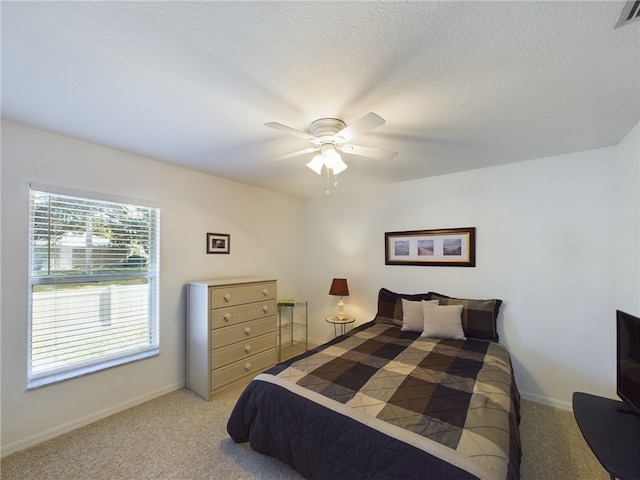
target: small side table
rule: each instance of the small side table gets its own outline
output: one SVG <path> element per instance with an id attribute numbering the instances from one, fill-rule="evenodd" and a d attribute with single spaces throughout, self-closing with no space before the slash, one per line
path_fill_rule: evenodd
<path id="1" fill-rule="evenodd" d="M 334 336 L 338 336 L 338 326 L 340 331 L 340 335 L 346 334 L 347 330 L 347 326 L 354 323 L 355 317 L 348 315 L 344 315 L 340 317 L 334 316 L 330 316 L 326 317 L 326 322 L 333 324 L 334 328 Z"/>

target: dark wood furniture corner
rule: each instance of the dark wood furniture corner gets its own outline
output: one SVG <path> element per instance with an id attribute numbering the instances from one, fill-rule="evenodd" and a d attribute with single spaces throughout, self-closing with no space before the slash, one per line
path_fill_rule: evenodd
<path id="1" fill-rule="evenodd" d="M 585 440 L 598 460 L 613 479 L 626 480 L 640 480 L 640 416 L 630 411 L 623 402 L 580 392 L 574 392 L 572 401 L 575 418 Z"/>

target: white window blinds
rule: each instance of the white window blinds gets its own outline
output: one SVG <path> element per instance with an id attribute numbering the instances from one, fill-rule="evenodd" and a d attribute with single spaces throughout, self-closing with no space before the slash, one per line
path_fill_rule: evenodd
<path id="1" fill-rule="evenodd" d="M 158 317 L 159 255 L 159 210 L 152 207 L 43 191 L 32 186 L 30 194 L 30 297 L 28 385 L 33 387 L 69 378 L 157 354 L 159 345 Z"/>

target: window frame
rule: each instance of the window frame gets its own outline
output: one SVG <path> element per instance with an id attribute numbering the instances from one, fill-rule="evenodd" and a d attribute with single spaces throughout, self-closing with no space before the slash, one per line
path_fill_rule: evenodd
<path id="1" fill-rule="evenodd" d="M 32 389 L 159 355 L 160 351 L 160 327 L 159 304 L 160 270 L 160 210 L 157 204 L 143 200 L 53 186 L 29 182 L 29 217 L 28 292 L 27 389 Z M 33 372 L 33 342 L 32 333 L 34 304 L 33 300 L 34 288 L 39 286 L 78 285 L 86 286 L 91 285 L 95 286 L 106 282 L 131 281 L 144 280 L 148 282 L 147 286 L 148 304 L 146 321 L 149 329 L 148 342 L 146 346 L 115 354 L 106 355 L 69 366 L 57 367 L 44 372 Z M 97 204 L 101 202 L 126 206 L 132 206 L 148 209 L 151 215 L 147 224 L 149 239 L 148 266 L 147 271 L 133 270 L 124 270 L 108 274 L 34 275 L 35 245 L 33 199 L 34 192 L 73 198 Z"/>

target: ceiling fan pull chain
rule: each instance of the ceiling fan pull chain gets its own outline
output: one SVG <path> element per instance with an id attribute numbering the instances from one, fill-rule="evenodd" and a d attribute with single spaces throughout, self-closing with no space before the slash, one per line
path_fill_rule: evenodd
<path id="1" fill-rule="evenodd" d="M 331 172 L 329 168 L 325 167 L 327 182 L 327 184 L 326 195 L 330 195 L 330 176 Z"/>

